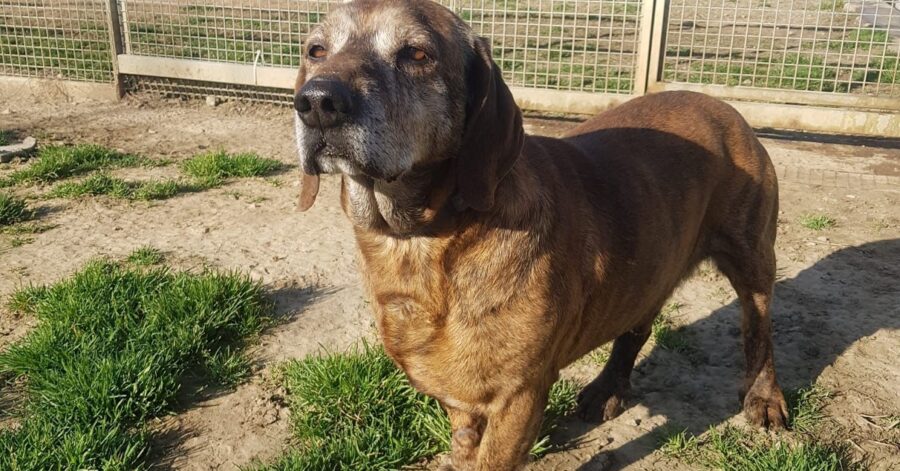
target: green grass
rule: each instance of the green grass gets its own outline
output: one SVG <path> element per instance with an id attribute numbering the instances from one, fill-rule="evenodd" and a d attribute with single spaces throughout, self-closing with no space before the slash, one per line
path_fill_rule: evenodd
<path id="1" fill-rule="evenodd" d="M 78 145 L 74 146 L 53 146 L 40 149 L 33 163 L 24 169 L 13 172 L 4 179 L 0 179 L 0 187 L 28 183 L 48 183 L 78 175 L 85 174 L 96 170 L 136 166 L 145 163 L 144 159 L 131 155 L 121 153 L 98 145 Z"/>
<path id="2" fill-rule="evenodd" d="M 800 218 L 800 224 L 804 227 L 816 231 L 820 231 L 825 229 L 834 227 L 836 224 L 836 220 L 826 215 L 820 214 L 807 214 Z"/>
<path id="3" fill-rule="evenodd" d="M 212 273 L 198 274 L 178 273 L 162 268 L 132 267 L 96 260 L 68 279 L 52 286 L 23 289 L 14 294 L 9 303 L 11 310 L 33 315 L 39 322 L 27 337 L 0 353 L 0 378 L 7 378 L 7 388 L 21 388 L 25 398 L 22 406 L 13 412 L 21 426 L 0 430 L 0 469 L 147 469 L 150 439 L 147 421 L 170 411 L 183 386 L 185 376 L 197 371 L 207 372 L 203 382 L 230 382 L 236 372 L 219 370 L 219 365 L 259 333 L 270 310 L 259 285 L 240 275 Z"/>
<path id="4" fill-rule="evenodd" d="M 822 0 L 820 4 L 820 10 L 825 11 L 838 12 L 838 13 L 842 12 L 845 4 L 845 0 Z"/>
<path id="5" fill-rule="evenodd" d="M 660 439 L 658 445 L 658 450 L 664 455 L 690 463 L 696 462 L 700 459 L 702 451 L 700 439 L 696 436 L 689 433 L 687 429 L 681 428 L 664 427 L 660 433 Z"/>
<path id="6" fill-rule="evenodd" d="M 0 146 L 5 146 L 10 144 L 12 139 L 12 135 L 9 131 L 1 130 L 0 131 Z"/>
<path id="7" fill-rule="evenodd" d="M 121 199 L 144 200 L 160 200 L 170 198 L 181 193 L 197 191 L 203 187 L 191 184 L 182 184 L 173 180 L 161 181 L 130 182 L 120 178 L 110 176 L 104 173 L 98 173 L 78 182 L 70 182 L 59 184 L 48 193 L 48 197 L 61 198 L 77 198 L 87 196 L 107 196 Z"/>
<path id="8" fill-rule="evenodd" d="M 813 432 L 824 417 L 824 409 L 826 402 L 831 396 L 831 392 L 819 385 L 814 384 L 809 387 L 786 391 L 785 397 L 789 407 L 790 417 L 790 426 L 792 430 L 806 432 Z"/>
<path id="9" fill-rule="evenodd" d="M 130 253 L 126 260 L 129 263 L 133 265 L 143 266 L 156 265 L 162 263 L 165 257 L 161 251 L 151 246 L 143 246 L 136 249 Z"/>
<path id="10" fill-rule="evenodd" d="M 365 345 L 345 354 L 331 354 L 290 362 L 283 369 L 283 381 L 291 409 L 292 429 L 297 445 L 296 449 L 265 469 L 280 470 L 358 469 L 375 470 L 398 469 L 449 449 L 450 425 L 444 412 L 436 401 L 420 394 L 410 385 L 406 377 L 379 348 Z M 531 451 L 536 454 L 545 453 L 550 447 L 547 437 L 559 419 L 574 408 L 578 385 L 567 381 L 559 381 L 553 388 L 539 439 Z"/>
<path id="11" fill-rule="evenodd" d="M 671 303 L 662 309 L 660 313 L 653 322 L 651 333 L 655 344 L 663 349 L 681 352 L 688 352 L 691 347 L 684 333 L 679 329 L 675 328 L 674 324 L 671 319 L 673 315 L 677 313 L 682 306 L 680 303 Z"/>
<path id="12" fill-rule="evenodd" d="M 861 469 L 861 465 L 853 460 L 848 445 L 831 441 L 808 438 L 797 440 L 785 440 L 779 436 L 773 437 L 761 432 L 740 429 L 732 426 L 726 426 L 719 430 L 712 428 L 702 436 L 695 436 L 683 429 L 663 433 L 658 451 L 668 457 L 709 468 L 727 471 L 853 471 Z"/>
<path id="13" fill-rule="evenodd" d="M 31 217 L 31 213 L 28 209 L 26 202 L 22 199 L 13 195 L 4 193 L 0 193 L 0 226 L 5 226 L 15 224 L 23 221 Z"/>
<path id="14" fill-rule="evenodd" d="M 283 164 L 275 160 L 263 158 L 253 153 L 230 154 L 223 151 L 217 151 L 199 155 L 191 158 L 182 163 L 181 170 L 201 184 L 209 186 L 216 186 L 228 178 L 237 177 L 252 177 L 269 175 L 283 168 Z"/>
<path id="15" fill-rule="evenodd" d="M 755 434 L 743 431 L 733 427 L 726 427 L 723 431 L 711 430 L 709 438 L 710 453 L 709 466 L 726 471 L 848 471 L 858 469 L 858 465 L 851 459 L 848 445 L 816 441 L 805 441 L 795 444 L 789 444 L 783 441 L 768 440 Z"/>

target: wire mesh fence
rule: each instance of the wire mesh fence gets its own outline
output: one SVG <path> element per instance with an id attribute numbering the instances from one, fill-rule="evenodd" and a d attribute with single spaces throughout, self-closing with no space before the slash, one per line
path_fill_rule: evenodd
<path id="1" fill-rule="evenodd" d="M 892 97 L 900 97 L 900 7 L 892 7 L 887 0 L 864 0 L 860 3 L 847 3 L 843 0 L 668 0 L 668 22 L 663 44 L 665 55 L 657 81 L 670 82 Z M 641 0 L 440 0 L 473 26 L 478 34 L 491 38 L 496 60 L 510 84 L 532 88 L 616 94 L 638 94 L 638 62 L 648 60 L 638 48 L 642 32 L 642 8 L 653 3 Z M 118 0 L 125 54 L 294 68 L 300 63 L 302 39 L 338 0 Z M 107 82 L 114 79 L 107 18 L 107 0 L 0 0 L 0 74 Z M 172 80 L 162 89 L 175 90 Z"/>
<path id="2" fill-rule="evenodd" d="M 495 58 L 513 85 L 544 88 L 629 94 L 633 89 L 641 0 L 497 1 L 450 1 L 442 2 L 470 23 L 479 34 L 490 37 L 493 42 Z M 330 1 L 289 2 L 274 0 L 239 1 L 221 0 L 187 4 L 172 0 L 126 0 L 124 4 L 126 49 L 131 54 L 295 67 L 299 64 L 301 40 L 329 9 Z"/>
<path id="3" fill-rule="evenodd" d="M 669 82 L 695 83 L 777 89 L 900 97 L 900 1 L 895 7 L 886 1 L 869 1 L 848 4 L 841 0 L 671 0 L 665 58 L 662 79 Z"/>
<path id="4" fill-rule="evenodd" d="M 106 2 L 102 0 L 0 0 L 0 75 L 57 78 L 63 78 L 71 80 L 108 82 L 113 80 L 110 42 Z"/>

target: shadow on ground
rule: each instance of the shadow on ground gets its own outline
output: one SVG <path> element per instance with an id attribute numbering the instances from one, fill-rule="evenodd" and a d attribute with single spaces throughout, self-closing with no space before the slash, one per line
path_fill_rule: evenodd
<path id="1" fill-rule="evenodd" d="M 840 249 L 793 277 L 776 283 L 773 311 L 776 368 L 782 388 L 793 389 L 815 383 L 822 373 L 855 343 L 882 330 L 900 330 L 900 238 Z M 698 351 L 689 358 L 685 355 L 656 348 L 637 366 L 632 380 L 634 395 L 628 406 L 640 404 L 648 408 L 650 416 L 663 415 L 671 423 L 698 434 L 729 419 L 740 412 L 738 388 L 743 369 L 743 360 L 740 348 L 740 306 L 736 300 L 700 320 L 688 325 L 684 329 Z M 650 431 L 610 452 L 601 452 L 593 458 L 612 453 L 611 460 L 590 460 L 605 463 L 601 469 L 621 469 L 644 458 L 658 447 L 659 435 Z M 598 426 L 569 418 L 557 440 L 571 444 Z M 866 387 L 885 388 L 884 397 L 891 397 L 890 385 L 876 385 Z M 590 462 L 578 469 L 586 471 L 598 468 Z M 868 378 L 866 384 L 877 383 Z"/>

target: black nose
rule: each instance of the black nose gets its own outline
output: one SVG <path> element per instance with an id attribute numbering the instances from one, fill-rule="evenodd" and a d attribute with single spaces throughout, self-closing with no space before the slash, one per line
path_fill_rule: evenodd
<path id="1" fill-rule="evenodd" d="M 342 82 L 332 79 L 315 79 L 306 83 L 295 97 L 294 104 L 301 120 L 308 126 L 326 128 L 335 126 L 343 122 L 352 111 L 352 95 L 350 91 Z"/>

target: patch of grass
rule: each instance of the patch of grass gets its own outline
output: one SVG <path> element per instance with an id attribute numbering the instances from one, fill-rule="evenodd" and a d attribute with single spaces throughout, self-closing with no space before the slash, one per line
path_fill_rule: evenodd
<path id="1" fill-rule="evenodd" d="M 779 471 L 783 470 L 800 471 L 847 471 L 859 469 L 859 465 L 852 460 L 848 445 L 815 441 L 806 441 L 791 445 L 781 441 L 771 441 L 733 427 L 726 427 L 723 431 L 711 430 L 709 434 L 709 443 L 711 450 L 709 465 L 724 471 Z"/>
<path id="2" fill-rule="evenodd" d="M 701 443 L 698 437 L 690 434 L 686 428 L 678 428 L 666 427 L 661 430 L 658 446 L 659 452 L 667 456 L 691 463 L 698 461 L 702 453 Z"/>
<path id="3" fill-rule="evenodd" d="M 593 350 L 586 355 L 587 359 L 592 363 L 597 366 L 601 366 L 605 365 L 611 355 L 612 343 L 607 344 Z"/>
<path id="4" fill-rule="evenodd" d="M 845 0 L 822 0 L 820 4 L 820 10 L 825 11 L 842 12 L 845 5 Z"/>
<path id="5" fill-rule="evenodd" d="M 16 171 L 0 181 L 0 187 L 26 183 L 48 183 L 97 170 L 135 166 L 142 164 L 145 160 L 135 156 L 118 152 L 101 146 L 91 145 L 78 145 L 76 146 L 60 146 L 48 147 L 40 149 L 32 164 L 24 169 Z"/>
<path id="6" fill-rule="evenodd" d="M 690 345 L 683 332 L 679 329 L 675 328 L 671 319 L 672 315 L 677 313 L 682 306 L 680 303 L 672 303 L 664 307 L 653 323 L 651 333 L 656 345 L 663 349 L 681 352 L 688 352 L 690 349 Z"/>
<path id="7" fill-rule="evenodd" d="M 28 209 L 26 202 L 22 199 L 13 195 L 4 193 L 0 193 L 0 226 L 5 226 L 15 224 L 23 221 L 31 217 L 31 213 Z"/>
<path id="8" fill-rule="evenodd" d="M 378 470 L 396 469 L 449 449 L 450 425 L 445 413 L 436 401 L 417 392 L 409 383 L 406 377 L 385 354 L 381 348 L 364 345 L 344 354 L 331 354 L 290 362 L 282 368 L 283 379 L 292 413 L 292 428 L 299 447 L 266 469 L 285 470 L 355 469 Z M 561 381 L 555 385 L 548 404 L 540 438 L 531 452 L 536 453 L 546 452 L 549 448 L 546 436 L 555 426 L 559 418 L 573 409 L 578 388 L 573 382 Z"/>
<path id="9" fill-rule="evenodd" d="M 104 195 L 116 198 L 127 198 L 131 193 L 131 188 L 127 182 L 119 178 L 112 177 L 104 173 L 99 173 L 79 182 L 71 182 L 61 184 L 52 189 L 48 196 L 58 198 L 76 198 L 86 196 L 97 196 Z"/>
<path id="10" fill-rule="evenodd" d="M 826 215 L 820 214 L 807 214 L 800 218 L 800 225 L 808 229 L 819 231 L 836 226 L 836 220 Z"/>
<path id="11" fill-rule="evenodd" d="M 4 227 L 0 227 L 0 233 L 16 236 L 26 234 L 39 234 L 56 227 L 58 225 L 50 224 L 24 223 L 20 223 L 10 226 Z"/>
<path id="12" fill-rule="evenodd" d="M 0 430 L 0 469 L 146 469 L 150 434 L 146 426 L 147 420 L 167 413 L 183 386 L 182 379 L 187 372 L 209 370 L 212 358 L 225 349 L 239 351 L 246 341 L 259 333 L 270 310 L 259 285 L 240 275 L 212 273 L 201 274 L 175 273 L 164 268 L 142 269 L 96 260 L 68 279 L 50 287 L 27 288 L 14 294 L 9 303 L 12 309 L 33 314 L 40 323 L 24 340 L 0 353 L 0 375 L 24 383 L 25 399 L 18 428 Z"/>
<path id="13" fill-rule="evenodd" d="M 790 414 L 790 428 L 796 431 L 812 432 L 824 416 L 823 410 L 827 401 L 831 396 L 831 392 L 818 385 L 814 384 L 809 387 L 786 391 L 785 398 L 788 404 Z"/>
<path id="14" fill-rule="evenodd" d="M 720 430 L 713 428 L 701 436 L 694 436 L 685 430 L 665 431 L 661 438 L 659 452 L 666 456 L 690 463 L 695 463 L 709 468 L 727 471 L 854 471 L 862 469 L 859 463 L 853 460 L 848 445 L 826 440 L 806 439 L 795 441 L 789 441 L 754 431 L 741 429 L 731 426 L 726 426 Z"/>
<path id="15" fill-rule="evenodd" d="M 9 131 L 1 130 L 0 131 L 0 146 L 5 146 L 10 144 L 12 139 L 12 135 Z"/>
<path id="16" fill-rule="evenodd" d="M 169 180 L 167 181 L 149 181 L 141 183 L 134 188 L 131 196 L 133 199 L 142 200 L 160 200 L 170 198 L 182 192 L 187 192 L 194 191 L 192 186 L 179 185 L 176 181 Z"/>
<path id="17" fill-rule="evenodd" d="M 202 185 L 211 186 L 216 186 L 226 179 L 234 177 L 252 177 L 268 175 L 283 168 L 282 164 L 276 160 L 263 158 L 253 153 L 230 154 L 223 151 L 217 151 L 199 155 L 189 159 L 182 163 L 182 170 Z"/>
<path id="18" fill-rule="evenodd" d="M 77 198 L 85 196 L 107 196 L 121 199 L 144 200 L 158 200 L 167 199 L 181 193 L 197 191 L 201 186 L 190 184 L 182 184 L 172 180 L 162 181 L 130 182 L 120 178 L 110 176 L 104 173 L 98 173 L 78 182 L 63 183 L 55 187 L 48 195 L 49 197 L 64 198 Z"/>
<path id="19" fill-rule="evenodd" d="M 148 245 L 146 245 L 136 249 L 130 253 L 126 260 L 129 263 L 133 265 L 143 266 L 156 265 L 162 263 L 165 257 L 160 250 Z"/>
<path id="20" fill-rule="evenodd" d="M 10 241 L 10 245 L 14 248 L 22 246 L 33 242 L 34 238 L 27 237 L 23 237 L 15 236 Z"/>

